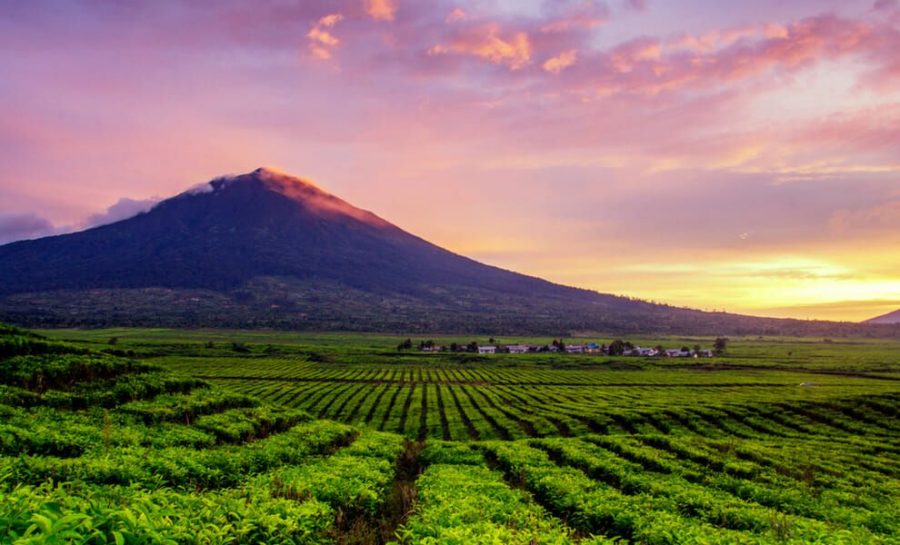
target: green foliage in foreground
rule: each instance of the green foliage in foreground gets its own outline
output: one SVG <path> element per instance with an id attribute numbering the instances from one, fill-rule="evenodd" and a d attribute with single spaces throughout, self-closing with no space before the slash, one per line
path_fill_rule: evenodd
<path id="1" fill-rule="evenodd" d="M 484 467 L 465 465 L 444 465 L 438 464 L 428 468 L 419 480 L 419 507 L 406 527 L 399 532 L 401 543 L 462 545 L 503 543 L 512 544 L 557 544 L 572 543 L 571 534 L 547 518 L 543 510 L 528 501 L 521 491 L 509 488 L 503 481 L 501 476 Z"/>
<path id="2" fill-rule="evenodd" d="M 183 494 L 168 490 L 147 490 L 136 487 L 96 487 L 48 483 L 37 487 L 20 486 L 5 494 L 0 505 L 0 541 L 25 544 L 49 543 L 124 544 L 252 543 L 323 544 L 331 542 L 325 537 L 333 516 L 329 505 L 311 499 L 303 502 L 274 498 L 265 488 L 232 489 L 213 493 Z"/>

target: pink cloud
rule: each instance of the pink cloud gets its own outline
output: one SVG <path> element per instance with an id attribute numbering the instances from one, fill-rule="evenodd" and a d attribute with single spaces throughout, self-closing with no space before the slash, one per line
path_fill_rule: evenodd
<path id="1" fill-rule="evenodd" d="M 656 94 L 687 89 L 703 89 L 745 81 L 772 71 L 788 73 L 799 70 L 818 62 L 836 59 L 851 55 L 870 55 L 875 51 L 886 52 L 875 39 L 876 34 L 871 24 L 839 18 L 830 15 L 805 19 L 785 26 L 766 25 L 757 29 L 742 29 L 699 36 L 682 36 L 679 40 L 665 44 L 658 38 L 641 38 L 621 45 L 607 52 L 585 57 L 585 67 L 579 75 L 581 88 L 592 86 L 603 94 L 621 93 Z"/>
<path id="2" fill-rule="evenodd" d="M 577 50 L 568 50 L 546 60 L 542 66 L 545 71 L 555 74 L 558 74 L 565 69 L 575 64 L 577 60 Z"/>
<path id="3" fill-rule="evenodd" d="M 520 69 L 531 62 L 532 52 L 532 47 L 527 33 L 519 31 L 503 33 L 499 25 L 495 23 L 490 23 L 470 27 L 458 32 L 446 42 L 437 44 L 428 50 L 430 55 L 462 54 L 477 57 L 495 64 L 505 65 L 512 70 Z"/>
<path id="4" fill-rule="evenodd" d="M 394 21 L 398 9 L 397 0 L 365 0 L 365 8 L 368 15 L 378 21 Z"/>
<path id="5" fill-rule="evenodd" d="M 607 23 L 610 16 L 608 7 L 605 3 L 595 0 L 584 0 L 571 2 L 560 2 L 551 13 L 550 20 L 541 26 L 541 32 L 562 32 L 578 28 L 591 29 Z"/>
<path id="6" fill-rule="evenodd" d="M 450 23 L 461 21 L 467 18 L 467 13 L 462 8 L 458 7 L 454 7 L 448 14 L 445 19 L 445 22 Z"/>
<path id="7" fill-rule="evenodd" d="M 626 7 L 636 11 L 645 11 L 647 8 L 647 0 L 626 0 L 625 3 Z"/>
<path id="8" fill-rule="evenodd" d="M 331 14 L 321 17 L 307 34 L 309 49 L 313 57 L 322 60 L 326 60 L 331 58 L 333 49 L 339 45 L 340 40 L 331 33 L 330 29 L 343 19 L 343 15 L 339 14 Z"/>

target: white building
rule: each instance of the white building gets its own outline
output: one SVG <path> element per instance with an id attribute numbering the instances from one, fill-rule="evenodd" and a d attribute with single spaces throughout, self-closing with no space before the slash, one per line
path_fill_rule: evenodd
<path id="1" fill-rule="evenodd" d="M 529 352 L 532 348 L 528 345 L 518 344 L 520 345 L 511 345 L 507 346 L 509 353 L 514 354 L 520 354 Z"/>
<path id="2" fill-rule="evenodd" d="M 574 345 L 565 345 L 565 348 L 566 352 L 571 353 L 583 353 L 584 351 L 584 345 L 576 344 Z"/>
<path id="3" fill-rule="evenodd" d="M 478 349 L 478 353 L 481 354 L 495 354 L 497 349 L 496 346 L 493 346 L 489 345 L 487 346 L 479 346 Z"/>

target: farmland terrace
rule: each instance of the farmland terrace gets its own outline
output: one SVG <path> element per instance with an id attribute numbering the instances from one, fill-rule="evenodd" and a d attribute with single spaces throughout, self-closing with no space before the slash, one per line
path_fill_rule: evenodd
<path id="1" fill-rule="evenodd" d="M 271 332 L 144 330 L 61 330 L 32 333 L 5 327 L 0 337 L 0 542 L 76 541 L 88 543 L 512 543 L 761 543 L 896 543 L 900 538 L 900 426 L 896 404 L 900 397 L 900 343 L 893 341 L 762 338 L 732 339 L 724 357 L 698 360 L 569 354 L 490 355 L 398 353 L 396 337 Z M 710 338 L 641 339 L 647 345 L 709 344 Z M 510 339 L 514 342 L 544 342 L 548 339 Z"/>

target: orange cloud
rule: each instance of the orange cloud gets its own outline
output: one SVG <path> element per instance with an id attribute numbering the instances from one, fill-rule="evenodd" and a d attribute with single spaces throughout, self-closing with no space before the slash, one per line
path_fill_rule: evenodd
<path id="1" fill-rule="evenodd" d="M 396 0 L 365 0 L 365 7 L 367 14 L 376 20 L 383 21 L 394 21 L 398 7 Z"/>
<path id="2" fill-rule="evenodd" d="M 558 55 L 551 58 L 544 62 L 542 66 L 545 71 L 555 74 L 559 74 L 563 70 L 573 65 L 577 60 L 577 52 L 575 49 L 563 52 Z"/>
<path id="3" fill-rule="evenodd" d="M 330 59 L 334 48 L 339 45 L 340 40 L 328 31 L 344 18 L 341 14 L 330 14 L 319 19 L 313 27 L 307 34 L 309 41 L 309 48 L 312 55 L 316 58 L 322 60 Z"/>
<path id="4" fill-rule="evenodd" d="M 448 43 L 436 45 L 429 50 L 430 55 L 439 55 L 452 53 L 470 55 L 486 60 L 495 64 L 505 65 L 513 70 L 520 69 L 531 62 L 532 48 L 527 32 L 515 32 L 507 36 L 501 36 L 499 26 L 495 24 L 490 24 L 469 29 L 458 35 Z"/>

